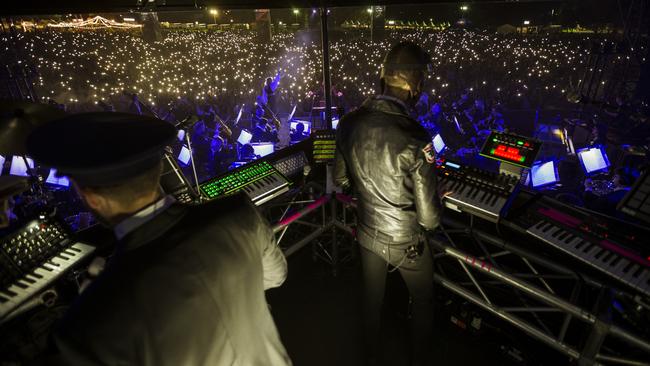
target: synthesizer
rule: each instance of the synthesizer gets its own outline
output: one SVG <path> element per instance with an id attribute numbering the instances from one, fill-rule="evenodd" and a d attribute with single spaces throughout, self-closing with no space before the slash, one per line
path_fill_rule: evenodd
<path id="1" fill-rule="evenodd" d="M 491 172 L 446 160 L 441 159 L 436 162 L 436 173 L 438 177 L 438 184 L 440 191 L 452 191 L 442 200 L 445 207 L 477 216 L 495 223 L 499 218 L 518 185 L 519 179 L 510 175 Z"/>
<path id="2" fill-rule="evenodd" d="M 304 151 L 298 151 L 298 152 L 271 162 L 274 168 L 280 172 L 283 176 L 288 178 L 303 174 L 303 169 L 308 163 L 307 157 L 305 155 Z"/>
<path id="3" fill-rule="evenodd" d="M 210 200 L 229 195 L 242 191 L 247 194 L 254 204 L 259 206 L 268 201 L 283 194 L 288 191 L 290 183 L 282 174 L 267 161 L 255 161 L 204 182 L 200 184 L 201 193 Z"/>
<path id="4" fill-rule="evenodd" d="M 0 239 L 0 320 L 16 309 L 23 303 L 49 287 L 68 270 L 76 266 L 81 261 L 89 256 L 96 248 L 82 243 L 72 241 L 69 235 L 55 219 L 45 218 L 31 221 L 19 229 L 8 234 Z"/>
<path id="5" fill-rule="evenodd" d="M 527 192 L 520 192 L 520 199 L 528 201 L 521 207 L 511 211 L 507 222 L 512 223 L 510 226 L 576 259 L 586 265 L 646 295 L 650 295 L 650 248 L 647 243 L 650 232 L 646 229 L 621 221 L 587 212 L 560 202 L 552 198 Z"/>
<path id="6" fill-rule="evenodd" d="M 638 178 L 634 185 L 622 200 L 617 204 L 617 209 L 624 213 L 650 224 L 650 171 L 645 173 Z"/>

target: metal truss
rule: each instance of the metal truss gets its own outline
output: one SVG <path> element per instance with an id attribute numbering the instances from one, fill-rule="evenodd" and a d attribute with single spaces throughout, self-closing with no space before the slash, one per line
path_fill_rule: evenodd
<path id="1" fill-rule="evenodd" d="M 606 294 L 612 291 L 601 283 L 562 265 L 484 231 L 474 228 L 473 221 L 468 225 L 446 218 L 442 230 L 430 239 L 434 254 L 436 269 L 434 277 L 435 282 L 452 292 L 572 359 L 579 365 L 650 365 L 650 342 L 612 323 L 607 314 L 607 306 L 611 306 L 611 301 L 606 301 Z M 586 309 L 580 306 L 578 300 L 586 294 L 599 294 L 599 299 L 593 309 Z M 620 349 L 621 344 L 634 348 L 644 357 L 640 360 L 628 357 L 626 351 Z"/>
<path id="2" fill-rule="evenodd" d="M 337 274 L 339 264 L 353 257 L 355 253 L 350 246 L 344 247 L 337 233 L 342 232 L 349 235 L 354 235 L 354 226 L 356 226 L 356 216 L 348 213 L 349 209 L 354 207 L 354 202 L 350 197 L 337 193 L 324 193 L 323 188 L 315 184 L 310 184 L 304 188 L 285 195 L 288 199 L 265 206 L 264 209 L 276 224 L 272 227 L 278 243 L 287 257 L 293 254 L 307 245 L 312 244 L 312 258 L 322 260 L 331 266 L 333 275 Z M 286 243 L 288 237 L 296 238 L 294 242 Z"/>

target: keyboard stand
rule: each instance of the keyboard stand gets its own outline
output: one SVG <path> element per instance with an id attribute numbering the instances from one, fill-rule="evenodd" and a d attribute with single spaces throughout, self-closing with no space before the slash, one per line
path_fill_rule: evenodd
<path id="1" fill-rule="evenodd" d="M 601 363 L 613 357 L 625 363 L 634 364 L 650 357 L 650 342 L 642 336 L 615 323 L 605 321 L 592 312 L 594 303 L 580 305 L 580 300 L 585 298 L 584 292 L 601 293 L 604 284 L 559 263 L 474 227 L 467 228 L 467 224 L 444 216 L 440 233 L 428 238 L 433 250 L 436 266 L 434 281 L 451 292 L 484 310 L 559 353 L 575 361 L 588 360 Z M 582 339 L 575 339 L 567 336 L 570 326 L 578 322 L 584 324 L 588 330 Z M 543 315 L 551 312 L 561 314 L 562 318 L 553 318 Z M 621 342 L 631 347 L 623 350 L 616 349 Z M 570 291 L 561 291 L 555 286 L 569 287 Z M 613 306 L 610 298 L 601 305 Z M 611 289 L 614 294 L 623 295 L 615 289 Z"/>

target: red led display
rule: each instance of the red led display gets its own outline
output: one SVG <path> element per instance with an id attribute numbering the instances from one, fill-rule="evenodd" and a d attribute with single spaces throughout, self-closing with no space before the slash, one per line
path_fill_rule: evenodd
<path id="1" fill-rule="evenodd" d="M 520 154 L 520 148 L 511 147 L 501 144 L 499 144 L 495 150 L 494 148 L 491 152 L 493 155 L 513 161 L 522 162 L 526 159 Z"/>

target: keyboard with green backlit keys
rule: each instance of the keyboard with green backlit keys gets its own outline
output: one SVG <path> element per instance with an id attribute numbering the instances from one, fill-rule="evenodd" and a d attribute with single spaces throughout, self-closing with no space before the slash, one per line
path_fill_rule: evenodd
<path id="1" fill-rule="evenodd" d="M 288 191 L 289 181 L 281 174 L 268 162 L 264 161 L 260 162 L 252 162 L 200 184 L 201 193 L 210 200 L 229 195 L 242 191 L 246 193 L 256 205 L 260 205 Z"/>

